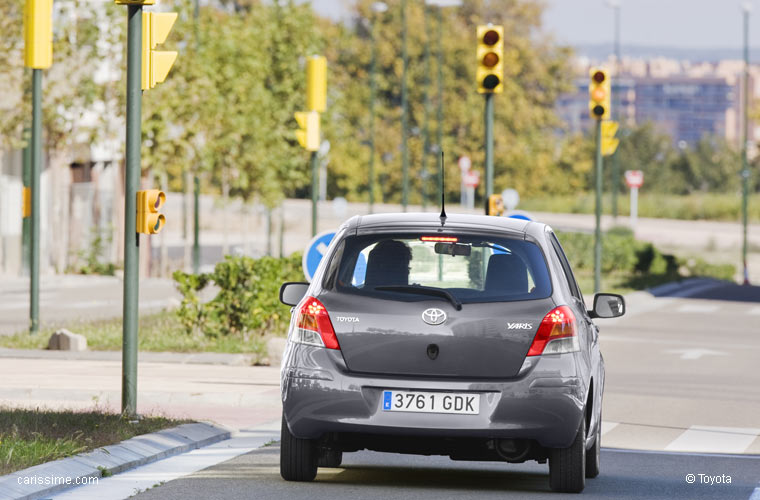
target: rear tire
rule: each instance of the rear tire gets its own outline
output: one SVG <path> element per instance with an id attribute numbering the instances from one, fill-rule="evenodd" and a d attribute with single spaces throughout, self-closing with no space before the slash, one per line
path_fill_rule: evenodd
<path id="1" fill-rule="evenodd" d="M 283 416 L 281 430 L 280 471 L 282 478 L 288 481 L 311 481 L 316 477 L 317 469 L 317 448 L 315 440 L 298 438 L 292 435 Z"/>
<path id="2" fill-rule="evenodd" d="M 342 452 L 338 450 L 328 449 L 323 449 L 320 454 L 317 463 L 318 467 L 337 468 L 341 466 L 342 462 Z"/>
<path id="3" fill-rule="evenodd" d="M 586 460 L 585 475 L 586 478 L 596 478 L 600 472 L 600 458 L 601 436 L 601 414 L 599 418 L 595 437 L 594 444 L 587 452 Z"/>
<path id="4" fill-rule="evenodd" d="M 581 421 L 580 427 L 574 440 L 570 447 L 566 448 L 555 448 L 551 450 L 549 464 L 550 486 L 553 491 L 565 493 L 578 493 L 582 492 L 585 486 L 586 460 L 586 452 L 585 443 L 586 431 L 585 416 Z"/>

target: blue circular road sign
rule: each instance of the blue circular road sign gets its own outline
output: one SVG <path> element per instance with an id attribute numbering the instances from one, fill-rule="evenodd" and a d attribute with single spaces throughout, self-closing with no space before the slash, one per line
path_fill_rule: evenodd
<path id="1" fill-rule="evenodd" d="M 311 281 L 319 265 L 336 233 L 335 231 L 326 231 L 316 235 L 308 244 L 304 252 L 302 260 L 302 268 L 307 281 Z"/>

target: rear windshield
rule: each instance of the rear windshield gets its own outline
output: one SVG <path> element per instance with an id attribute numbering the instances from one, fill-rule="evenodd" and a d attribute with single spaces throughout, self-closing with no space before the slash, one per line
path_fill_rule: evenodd
<path id="1" fill-rule="evenodd" d="M 458 236 L 423 233 L 406 234 L 378 234 L 346 237 L 339 245 L 328 267 L 324 285 L 328 290 L 406 301 L 429 300 L 443 289 L 461 303 L 516 301 L 545 298 L 551 296 L 551 283 L 543 253 L 536 244 L 524 240 L 481 235 L 462 235 Z"/>

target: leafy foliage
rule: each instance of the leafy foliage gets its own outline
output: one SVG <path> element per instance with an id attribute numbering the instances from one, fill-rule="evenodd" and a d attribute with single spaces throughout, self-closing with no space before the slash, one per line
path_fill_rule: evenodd
<path id="1" fill-rule="evenodd" d="M 174 273 L 174 279 L 183 298 L 177 315 L 188 334 L 201 332 L 210 337 L 231 336 L 240 336 L 247 340 L 252 335 L 283 332 L 289 319 L 288 307 L 279 303 L 279 288 L 283 282 L 302 280 L 301 255 L 297 253 L 284 259 L 265 257 L 258 259 L 228 256 L 216 265 L 213 272 L 194 275 L 178 271 Z M 212 282 L 218 289 L 217 295 L 207 302 L 202 302 L 198 294 Z"/>

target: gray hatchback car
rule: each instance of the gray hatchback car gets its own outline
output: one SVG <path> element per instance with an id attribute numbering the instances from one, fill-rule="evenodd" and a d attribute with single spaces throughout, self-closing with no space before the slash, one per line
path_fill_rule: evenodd
<path id="1" fill-rule="evenodd" d="M 294 307 L 281 374 L 283 410 L 280 468 L 284 480 L 313 481 L 319 467 L 340 467 L 343 453 L 361 450 L 448 456 L 454 460 L 521 462 L 532 460 L 549 464 L 549 482 L 553 491 L 582 492 L 586 479 L 599 475 L 602 398 L 605 372 L 593 318 L 619 317 L 625 311 L 623 297 L 612 294 L 596 294 L 592 310 L 588 311 L 563 249 L 550 227 L 540 223 L 500 217 L 414 213 L 355 216 L 342 225 L 332 241 L 311 283 L 284 283 L 279 300 Z"/>

